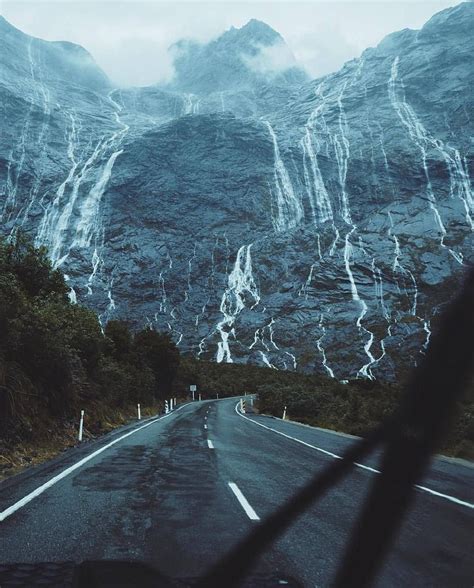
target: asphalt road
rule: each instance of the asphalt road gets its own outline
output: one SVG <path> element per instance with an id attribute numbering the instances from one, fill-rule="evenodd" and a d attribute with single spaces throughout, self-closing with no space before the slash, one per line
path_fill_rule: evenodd
<path id="1" fill-rule="evenodd" d="M 181 407 L 166 418 L 123 428 L 99 440 L 69 451 L 59 458 L 0 483 L 0 553 L 2 563 L 104 559 L 131 559 L 150 563 L 171 577 L 198 577 L 265 518 L 335 458 L 327 452 L 339 455 L 354 441 L 351 437 L 262 416 L 241 416 L 235 411 L 237 399 L 197 402 Z M 436 458 L 420 489 L 395 546 L 376 584 L 382 587 L 409 586 L 472 587 L 474 583 L 474 466 Z M 358 510 L 376 474 L 369 468 L 377 468 L 377 455 L 363 462 L 369 469 L 355 466 L 347 477 L 293 524 L 292 528 L 260 559 L 258 573 L 298 579 L 304 586 L 326 586 L 330 585 Z M 33 498 L 30 494 L 66 470 L 66 475 Z M 101 448 L 102 452 L 77 467 L 77 463 Z"/>

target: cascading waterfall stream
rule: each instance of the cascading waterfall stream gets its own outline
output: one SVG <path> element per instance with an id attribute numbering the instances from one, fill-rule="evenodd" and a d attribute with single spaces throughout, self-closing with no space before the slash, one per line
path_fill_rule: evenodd
<path id="1" fill-rule="evenodd" d="M 351 155 L 348 134 L 348 122 L 343 102 L 346 89 L 354 84 L 360 76 L 364 64 L 364 60 L 360 60 L 350 79 L 343 83 L 338 94 L 330 100 L 337 109 L 337 125 L 335 132 L 331 132 L 324 119 L 324 110 L 328 108 L 329 98 L 323 95 L 323 82 L 319 84 L 315 91 L 318 101 L 316 108 L 312 111 L 305 126 L 305 133 L 300 142 L 303 155 L 303 177 L 315 225 L 331 221 L 336 238 L 329 249 L 330 257 L 334 254 L 340 234 L 335 222 L 330 198 L 319 166 L 318 155 L 322 150 L 318 132 L 329 138 L 326 148 L 326 156 L 329 157 L 328 145 L 331 144 L 337 166 L 340 195 L 340 216 L 349 227 L 344 239 L 344 267 L 350 283 L 352 299 L 359 305 L 361 311 L 355 323 L 362 337 L 369 336 L 364 345 L 364 351 L 369 361 L 358 372 L 358 376 L 373 378 L 370 367 L 378 362 L 371 351 L 375 335 L 361 323 L 368 311 L 367 303 L 359 296 L 351 266 L 353 251 L 351 238 L 357 228 L 352 218 L 348 194 L 346 186 L 349 161 Z M 306 297 L 318 262 L 311 264 L 308 277 L 298 293 Z M 381 273 L 374 271 L 377 276 L 377 287 L 381 288 Z M 361 253 L 367 256 L 360 235 L 359 244 Z M 318 233 L 318 247 L 320 262 L 322 259 Z M 318 341 L 318 350 L 321 345 L 322 336 Z M 384 316 L 387 311 L 383 305 Z M 325 364 L 325 370 L 330 372 Z"/>
<path id="2" fill-rule="evenodd" d="M 390 225 L 388 230 L 388 234 L 394 241 L 395 246 L 394 249 L 394 258 L 392 268 L 393 273 L 398 272 L 409 277 L 413 284 L 413 300 L 410 314 L 418 319 L 423 325 L 423 329 L 427 334 L 426 341 L 421 350 L 425 350 L 429 342 L 431 332 L 429 329 L 429 320 L 424 319 L 417 314 L 418 300 L 418 295 L 419 295 L 417 283 L 415 277 L 412 272 L 400 264 L 400 258 L 402 255 L 400 245 L 396 235 L 393 231 L 394 225 L 392 216 L 389 210 L 388 214 Z M 391 324 L 389 327 L 388 335 L 391 336 Z"/>
<path id="3" fill-rule="evenodd" d="M 259 353 L 263 362 L 266 367 L 271 368 L 277 370 L 278 368 L 271 363 L 266 355 L 263 351 L 259 350 Z"/>
<path id="4" fill-rule="evenodd" d="M 130 127 L 120 119 L 120 113 L 123 107 L 113 99 L 114 89 L 107 96 L 109 104 L 113 105 L 115 122 L 119 125 L 120 129 L 114 132 L 110 138 L 104 139 L 99 150 L 100 154 L 108 158 L 96 182 L 82 202 L 79 208 L 79 220 L 76 226 L 75 236 L 69 249 L 76 247 L 86 249 L 90 248 L 94 240 L 94 249 L 92 257 L 92 271 L 87 282 L 88 295 L 92 293 L 92 284 L 99 268 L 104 264 L 99 252 L 103 249 L 104 235 L 104 230 L 100 213 L 101 202 L 111 175 L 116 160 L 123 152 L 121 145 Z"/>
<path id="5" fill-rule="evenodd" d="M 120 120 L 119 112 L 123 109 L 112 97 L 114 90 L 108 96 L 108 101 L 114 109 L 114 118 L 120 128 L 109 137 L 105 136 L 99 139 L 93 150 L 82 165 L 76 153 L 80 148 L 77 120 L 73 112 L 69 112 L 70 127 L 67 133 L 67 154 L 71 166 L 67 175 L 56 191 L 53 201 L 46 208 L 36 238 L 36 244 L 44 244 L 49 247 L 51 259 L 55 268 L 64 264 L 72 247 L 89 248 L 94 240 L 94 249 L 92 259 L 92 270 L 86 285 L 89 294 L 93 293 L 90 286 L 97 273 L 100 263 L 99 249 L 101 245 L 98 240 L 103 234 L 100 217 L 100 206 L 103 195 L 111 176 L 113 167 L 117 158 L 124 150 L 119 148 L 130 127 Z M 77 205 L 81 195 L 81 186 L 95 173 L 97 178 L 78 208 Z M 73 240 L 67 246 L 73 213 L 77 210 L 79 216 Z M 104 167 L 100 170 L 100 163 L 107 157 Z"/>
<path id="6" fill-rule="evenodd" d="M 41 148 L 38 158 L 40 163 L 39 170 L 37 174 L 30 190 L 28 201 L 23 213 L 19 210 L 16 221 L 23 227 L 29 216 L 31 209 L 35 203 L 40 190 L 44 174 L 45 158 L 47 152 L 51 112 L 51 99 L 50 92 L 44 83 L 43 68 L 41 62 L 41 54 L 37 49 L 37 60 L 34 59 L 32 49 L 33 42 L 38 40 L 32 39 L 28 47 L 31 77 L 33 82 L 33 87 L 35 98 L 41 105 L 43 112 L 42 122 L 36 143 Z"/>
<path id="7" fill-rule="evenodd" d="M 119 114 L 123 108 L 113 99 L 113 90 L 108 96 L 110 104 L 116 109 L 114 115 L 116 122 L 121 128 L 117 131 L 108 139 L 104 143 L 104 152 L 111 151 L 109 156 L 96 183 L 93 186 L 79 208 L 79 213 L 80 217 L 76 227 L 76 234 L 72 245 L 83 248 L 90 247 L 92 239 L 100 228 L 100 220 L 99 216 L 101 200 L 111 176 L 116 159 L 123 153 L 123 149 L 120 148 L 124 138 L 129 130 L 129 126 L 121 121 Z"/>
<path id="8" fill-rule="evenodd" d="M 68 293 L 68 297 L 71 304 L 77 304 L 77 295 L 75 290 L 73 286 L 70 286 L 70 289 Z M 67 284 L 70 280 L 70 279 L 69 275 L 65 274 L 64 275 L 64 279 Z"/>
<path id="9" fill-rule="evenodd" d="M 97 247 L 95 247 L 93 252 L 91 261 L 92 269 L 91 274 L 90 274 L 86 283 L 87 293 L 88 297 L 92 295 L 92 284 L 98 272 L 102 262 L 97 250 Z"/>
<path id="10" fill-rule="evenodd" d="M 346 188 L 346 183 L 348 167 L 348 163 L 350 156 L 350 143 L 346 136 L 347 128 L 347 119 L 342 102 L 347 83 L 345 82 L 337 99 L 337 103 L 339 108 L 339 117 L 338 121 L 339 129 L 339 134 L 332 135 L 333 144 L 338 168 L 339 181 L 341 193 L 341 215 L 343 219 L 347 224 L 352 225 L 351 213 Z"/>
<path id="11" fill-rule="evenodd" d="M 440 246 L 446 247 L 444 242 L 447 232 L 438 209 L 437 202 L 434 192 L 428 167 L 428 149 L 435 149 L 439 151 L 445 160 L 450 176 L 450 188 L 452 195 L 455 191 L 464 204 L 467 221 L 472 229 L 474 228 L 471 215 L 474 210 L 474 206 L 468 173 L 463 164 L 458 150 L 452 150 L 453 156 L 449 154 L 442 141 L 435 139 L 430 135 L 416 115 L 414 109 L 406 102 L 404 84 L 399 75 L 399 56 L 394 59 L 391 68 L 391 73 L 388 83 L 388 91 L 391 103 L 402 123 L 407 129 L 410 137 L 421 153 L 422 164 L 426 182 L 426 194 L 440 234 Z M 462 255 L 448 247 L 449 252 L 458 263 L 463 264 Z"/>
<path id="12" fill-rule="evenodd" d="M 73 242 L 73 246 L 84 248 L 90 247 L 93 237 L 97 234 L 97 230 L 99 221 L 99 212 L 101 200 L 111 176 L 113 167 L 118 156 L 123 153 L 123 149 L 113 152 L 107 162 L 97 182 L 92 188 L 80 207 L 80 217 L 76 229 L 76 234 Z"/>
<path id="13" fill-rule="evenodd" d="M 183 103 L 183 108 L 182 115 L 195 114 L 199 114 L 199 108 L 200 100 L 195 94 L 187 93 L 182 95 Z"/>
<path id="14" fill-rule="evenodd" d="M 167 297 L 165 284 L 165 280 L 163 276 L 163 271 L 160 271 L 158 278 L 161 299 L 159 303 L 159 308 L 158 312 L 162 314 L 167 314 Z M 155 316 L 155 320 L 157 320 L 157 316 Z"/>
<path id="15" fill-rule="evenodd" d="M 216 325 L 216 331 L 221 335 L 221 340 L 218 344 L 216 360 L 219 363 L 223 361 L 229 363 L 233 363 L 232 357 L 229 344 L 229 336 L 232 335 L 235 339 L 235 322 L 237 317 L 246 306 L 245 299 L 245 294 L 248 294 L 253 300 L 253 305 L 249 308 L 253 309 L 260 302 L 260 295 L 253 276 L 251 253 L 252 244 L 240 247 L 238 251 L 233 269 L 228 278 L 228 286 L 223 294 L 220 306 L 220 311 L 224 318 Z"/>
<path id="16" fill-rule="evenodd" d="M 345 234 L 344 245 L 344 266 L 350 283 L 352 300 L 360 306 L 360 314 L 357 319 L 356 325 L 360 333 L 368 335 L 368 339 L 364 345 L 364 351 L 369 360 L 367 364 L 363 365 L 358 372 L 359 376 L 374 379 L 370 367 L 378 362 L 370 351 L 374 340 L 374 334 L 361 323 L 368 311 L 368 307 L 366 303 L 359 295 L 351 267 L 351 262 L 353 255 L 353 247 L 350 239 L 357 228 L 352 219 L 346 185 L 348 166 L 350 155 L 350 143 L 347 137 L 348 124 L 343 102 L 344 93 L 348 84 L 347 79 L 337 97 L 337 104 L 339 112 L 338 121 L 338 133 L 332 135 L 332 141 L 336 158 L 340 188 L 341 212 L 342 219 L 352 228 Z M 360 74 L 364 62 L 361 59 L 351 81 L 351 86 Z"/>
<path id="17" fill-rule="evenodd" d="M 81 173 L 76 177 L 75 176 L 79 163 L 76 159 L 75 153 L 78 140 L 76 125 L 76 120 L 73 113 L 69 113 L 70 125 L 69 131 L 66 130 L 67 142 L 67 155 L 71 165 L 68 174 L 63 182 L 59 185 L 52 203 L 46 209 L 39 227 L 36 239 L 37 244 L 46 244 L 49 248 L 50 257 L 54 267 L 58 267 L 64 236 L 72 210 L 81 183 L 88 166 L 84 166 Z M 72 194 L 62 212 L 60 214 L 60 208 L 63 204 L 63 200 L 66 189 L 73 182 Z"/>
<path id="18" fill-rule="evenodd" d="M 274 339 L 275 334 L 274 331 L 274 327 L 276 320 L 272 317 L 269 323 L 255 330 L 253 342 L 249 345 L 248 349 L 252 350 L 259 342 L 265 351 L 258 350 L 262 360 L 265 365 L 274 369 L 278 369 L 275 365 L 270 362 L 267 354 L 273 352 L 271 350 L 281 351 Z M 296 359 L 294 355 L 284 352 L 285 353 L 293 358 L 293 364 L 296 365 Z M 268 331 L 268 336 L 269 344 L 266 343 L 265 338 L 265 331 Z M 271 349 L 270 344 L 273 349 Z"/>
<path id="19" fill-rule="evenodd" d="M 18 143 L 12 147 L 8 158 L 7 167 L 6 190 L 6 199 L 0 217 L 0 222 L 9 221 L 14 213 L 17 203 L 17 196 L 20 178 L 22 174 L 26 156 L 26 147 L 32 122 L 32 116 L 35 105 L 35 100 L 30 95 L 28 98 L 29 106 L 23 124 Z M 28 60 L 30 67 L 30 74 L 32 79 L 33 87 L 36 88 L 32 50 L 33 37 L 31 38 L 26 48 Z M 15 162 L 14 169 L 11 168 Z"/>
<path id="20" fill-rule="evenodd" d="M 322 343 L 324 338 L 326 334 L 326 329 L 324 325 L 324 315 L 325 314 L 321 313 L 319 322 L 319 326 L 322 332 L 321 336 L 316 340 L 317 347 L 322 357 L 322 364 L 324 368 L 328 374 L 331 378 L 336 378 L 333 371 L 328 364 L 325 349 Z"/>
<path id="21" fill-rule="evenodd" d="M 320 144 L 317 138 L 317 126 L 325 104 L 325 100 L 322 96 L 322 87 L 323 83 L 321 83 L 315 92 L 317 96 L 322 98 L 321 102 L 312 112 L 305 126 L 305 134 L 303 138 L 300 142 L 303 154 L 303 171 L 306 189 L 312 213 L 314 224 L 318 225 L 327 221 L 331 221 L 334 227 L 334 220 L 332 206 L 319 166 L 318 159 L 318 155 L 320 148 Z"/>
<path id="22" fill-rule="evenodd" d="M 400 262 L 401 252 L 399 241 L 397 235 L 393 232 L 394 226 L 392 215 L 389 210 L 388 214 L 390 225 L 388 232 L 389 237 L 394 241 L 394 258 L 392 268 L 392 272 L 399 272 L 410 277 L 414 287 L 412 308 L 410 313 L 414 316 L 416 316 L 417 309 L 418 291 L 417 283 L 413 274 L 411 271 L 402 266 Z"/>
<path id="23" fill-rule="evenodd" d="M 367 305 L 364 300 L 360 298 L 351 267 L 351 261 L 353 253 L 352 245 L 350 242 L 350 237 L 355 230 L 355 225 L 346 235 L 345 239 L 344 256 L 344 260 L 346 272 L 349 279 L 351 290 L 352 300 L 360 306 L 360 314 L 356 322 L 356 324 L 360 332 L 364 332 L 370 337 L 364 345 L 364 351 L 369 359 L 368 363 L 362 366 L 357 375 L 371 379 L 375 379 L 370 369 L 377 361 L 371 352 L 371 348 L 373 343 L 374 337 L 373 333 L 367 329 L 362 325 L 362 321 L 367 313 L 368 309 Z"/>
<path id="24" fill-rule="evenodd" d="M 219 246 L 220 238 L 218 235 L 217 237 L 210 255 L 211 261 L 211 271 L 208 280 L 208 291 L 210 292 L 214 289 L 215 263 L 215 252 Z M 196 315 L 195 322 L 196 329 L 198 329 L 200 319 L 204 318 L 206 310 L 211 300 L 211 294 L 209 294 L 202 308 L 200 313 Z M 210 337 L 215 334 L 216 330 L 211 331 L 205 336 L 201 340 L 198 346 L 199 351 L 198 353 L 198 357 L 205 352 L 206 340 Z M 225 256 L 225 273 L 228 274 L 229 260 L 229 243 L 225 232 L 222 238 L 225 244 L 226 255 Z"/>
<path id="25" fill-rule="evenodd" d="M 423 323 L 423 329 L 426 333 L 426 337 L 425 341 L 423 345 L 423 351 L 426 351 L 428 347 L 431 337 L 432 333 L 430 327 L 430 321 L 428 320 L 424 320 Z"/>
<path id="26" fill-rule="evenodd" d="M 274 159 L 274 186 L 275 190 L 277 214 L 273 216 L 273 224 L 276 232 L 281 232 L 296 227 L 304 217 L 304 211 L 300 199 L 295 193 L 289 174 L 281 158 L 280 152 L 276 135 L 271 125 L 268 121 L 263 121 L 269 132 L 273 143 Z"/>
<path id="27" fill-rule="evenodd" d="M 284 351 L 284 354 L 288 356 L 292 361 L 293 366 L 293 370 L 296 371 L 297 369 L 297 360 L 295 355 L 290 352 L 286 351 Z M 286 364 L 285 362 L 285 369 L 287 369 Z"/>
<path id="28" fill-rule="evenodd" d="M 191 257 L 188 261 L 187 285 L 187 286 L 184 293 L 184 302 L 187 302 L 189 298 L 189 294 L 192 289 L 191 281 L 192 273 L 192 266 L 193 262 L 196 258 L 197 241 L 194 244 L 192 256 Z"/>
<path id="29" fill-rule="evenodd" d="M 383 281 L 381 269 L 376 266 L 375 261 L 373 257 L 371 266 L 373 277 L 374 282 L 375 296 L 378 303 L 382 312 L 383 317 L 388 321 L 390 320 L 390 316 L 386 307 L 384 299 Z"/>

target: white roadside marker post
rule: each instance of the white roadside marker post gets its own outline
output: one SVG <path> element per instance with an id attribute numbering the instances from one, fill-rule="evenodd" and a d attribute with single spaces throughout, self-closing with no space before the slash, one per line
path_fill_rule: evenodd
<path id="1" fill-rule="evenodd" d="M 217 399 L 219 399 L 219 393 L 216 394 Z"/>
<path id="2" fill-rule="evenodd" d="M 168 414 L 169 413 L 169 409 L 168 400 L 165 400 L 165 414 Z"/>
<path id="3" fill-rule="evenodd" d="M 244 413 L 246 412 L 246 402 L 245 400 L 241 398 L 240 404 L 241 412 Z"/>
<path id="4" fill-rule="evenodd" d="M 177 399 L 175 396 L 174 401 L 174 407 L 176 407 L 177 403 Z"/>
<path id="5" fill-rule="evenodd" d="M 199 401 L 201 401 L 201 393 L 199 393 Z"/>
<path id="6" fill-rule="evenodd" d="M 79 429 L 78 438 L 79 442 L 82 442 L 83 436 L 83 428 L 84 414 L 84 410 L 81 410 L 80 421 L 79 425 Z"/>
<path id="7" fill-rule="evenodd" d="M 138 420 L 141 420 L 141 410 L 140 403 L 137 404 Z"/>
<path id="8" fill-rule="evenodd" d="M 285 405 L 283 413 L 282 420 L 285 420 L 286 418 L 287 405 L 286 407 Z"/>

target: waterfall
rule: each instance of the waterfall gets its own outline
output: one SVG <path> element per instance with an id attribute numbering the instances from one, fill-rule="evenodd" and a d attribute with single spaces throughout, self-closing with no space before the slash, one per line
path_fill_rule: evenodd
<path id="1" fill-rule="evenodd" d="M 428 149 L 437 149 L 445 160 L 450 175 L 451 193 L 456 192 L 463 203 L 466 214 L 466 219 L 472 230 L 474 226 L 470 215 L 474 210 L 474 206 L 468 173 L 462 164 L 459 152 L 453 149 L 451 157 L 443 142 L 432 137 L 417 117 L 415 112 L 406 100 L 403 81 L 399 76 L 399 57 L 397 56 L 392 63 L 390 77 L 388 83 L 388 92 L 391 103 L 402 123 L 406 128 L 410 137 L 421 153 L 422 165 L 426 183 L 426 194 L 440 234 L 440 246 L 445 247 L 444 241 L 447 232 L 438 209 L 437 202 L 433 189 L 427 161 L 428 157 Z M 463 260 L 461 254 L 448 247 L 449 252 L 458 263 L 463 264 Z"/>
<path id="2" fill-rule="evenodd" d="M 304 215 L 303 208 L 299 198 L 295 193 L 289 174 L 281 158 L 280 152 L 276 135 L 271 125 L 268 121 L 263 121 L 267 127 L 272 140 L 274 153 L 274 191 L 276 198 L 276 202 L 277 214 L 273 216 L 273 223 L 275 231 L 280 232 L 293 228 L 299 224 Z"/>
<path id="3" fill-rule="evenodd" d="M 324 99 L 312 112 L 305 126 L 305 134 L 300 143 L 303 151 L 303 172 L 308 198 L 312 212 L 313 218 L 315 224 L 323 223 L 329 220 L 333 222 L 333 213 L 330 199 L 319 167 L 318 158 L 318 154 L 320 147 L 319 141 L 316 138 L 316 126 L 325 104 Z M 316 95 L 322 97 L 322 82 L 316 90 Z"/>
<path id="4" fill-rule="evenodd" d="M 260 302 L 260 296 L 253 275 L 251 253 L 252 244 L 240 247 L 237 254 L 233 269 L 228 278 L 228 287 L 224 292 L 221 300 L 220 311 L 224 318 L 217 324 L 216 329 L 221 336 L 221 340 L 218 344 L 218 349 L 216 359 L 218 363 L 224 361 L 228 363 L 233 363 L 229 343 L 229 335 L 235 336 L 235 322 L 237 317 L 246 306 L 245 294 L 249 295 L 253 300 L 252 309 Z"/>

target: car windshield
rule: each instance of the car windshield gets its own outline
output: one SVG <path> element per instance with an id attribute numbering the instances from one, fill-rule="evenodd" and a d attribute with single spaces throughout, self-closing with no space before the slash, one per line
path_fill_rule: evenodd
<path id="1" fill-rule="evenodd" d="M 472 586 L 474 577 L 474 378 L 473 159 L 474 3 L 454 0 L 345 2 L 332 0 L 237 2 L 134 0 L 2 0 L 0 18 L 0 586 L 337 586 Z"/>

